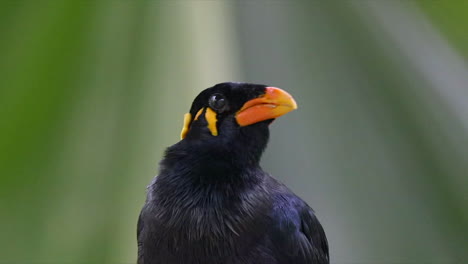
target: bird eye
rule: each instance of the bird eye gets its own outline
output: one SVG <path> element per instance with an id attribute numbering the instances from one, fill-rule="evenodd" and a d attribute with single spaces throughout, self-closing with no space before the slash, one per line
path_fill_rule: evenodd
<path id="1" fill-rule="evenodd" d="M 210 107 L 218 112 L 222 112 L 226 110 L 227 108 L 227 101 L 225 97 L 223 95 L 219 94 L 215 94 L 211 96 L 209 100 L 209 105 Z"/>

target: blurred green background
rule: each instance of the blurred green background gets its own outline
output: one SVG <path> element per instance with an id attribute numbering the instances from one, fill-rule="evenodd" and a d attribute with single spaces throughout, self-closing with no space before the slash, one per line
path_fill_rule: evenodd
<path id="1" fill-rule="evenodd" d="M 244 81 L 279 86 L 295 96 L 300 109 L 276 121 L 271 128 L 271 141 L 262 161 L 263 167 L 289 186 L 315 209 L 328 235 L 333 263 L 467 263 L 468 252 L 468 1 L 422 1 L 377 0 L 291 1 L 269 0 L 241 1 L 150 1 L 109 0 L 53 1 L 42 0 L 16 1 L 5 0 L 0 6 L 0 263 L 134 263 L 136 259 L 136 221 L 145 197 L 145 188 L 157 171 L 164 148 L 177 142 L 184 114 L 199 91 L 222 81 Z"/>

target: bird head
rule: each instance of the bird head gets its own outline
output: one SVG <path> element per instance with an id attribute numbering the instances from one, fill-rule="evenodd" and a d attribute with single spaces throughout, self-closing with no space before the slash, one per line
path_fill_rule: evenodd
<path id="1" fill-rule="evenodd" d="M 259 84 L 241 83 L 232 83 L 231 82 L 218 84 L 201 92 L 195 99 L 189 113 L 185 114 L 184 125 L 181 134 L 182 141 L 194 142 L 205 145 L 206 147 L 220 149 L 228 149 L 232 153 L 237 147 L 242 152 L 246 153 L 250 150 L 254 152 L 253 156 L 260 156 L 267 144 L 269 135 L 268 126 L 274 119 L 296 109 L 297 105 L 295 101 L 290 94 L 279 88 Z"/>

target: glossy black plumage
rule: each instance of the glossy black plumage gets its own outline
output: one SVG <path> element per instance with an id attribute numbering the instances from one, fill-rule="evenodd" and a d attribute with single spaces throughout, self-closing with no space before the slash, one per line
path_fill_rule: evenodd
<path id="1" fill-rule="evenodd" d="M 214 136 L 207 127 L 208 122 L 202 113 L 196 121 L 192 120 L 189 131 L 184 139 L 167 149 L 164 158 L 160 164 L 160 173 L 148 187 L 147 199 L 139 217 L 137 230 L 138 246 L 138 264 L 329 264 L 328 246 L 324 231 L 311 208 L 282 184 L 278 182 L 260 168 L 259 163 L 261 155 L 268 142 L 270 119 L 246 126 L 239 126 L 236 120 L 236 114 L 247 101 L 254 99 L 265 93 L 265 85 L 238 83 L 222 83 L 203 91 L 195 100 L 190 111 L 192 118 L 203 108 L 210 107 L 208 102 L 213 94 L 222 94 L 225 98 L 228 104 L 216 114 L 218 135 Z"/>

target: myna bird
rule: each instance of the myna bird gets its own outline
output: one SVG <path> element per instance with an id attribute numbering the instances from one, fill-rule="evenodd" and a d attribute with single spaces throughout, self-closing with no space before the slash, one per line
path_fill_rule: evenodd
<path id="1" fill-rule="evenodd" d="M 328 243 L 323 229 L 311 208 L 290 190 L 260 168 L 259 161 L 269 139 L 269 126 L 274 119 L 297 108 L 296 103 L 290 94 L 278 88 L 246 83 L 221 83 L 202 91 L 195 99 L 189 112 L 185 116 L 180 141 L 167 149 L 161 162 L 159 175 L 148 186 L 146 202 L 139 217 L 137 230 L 138 250 L 138 264 L 329 264 Z"/>

